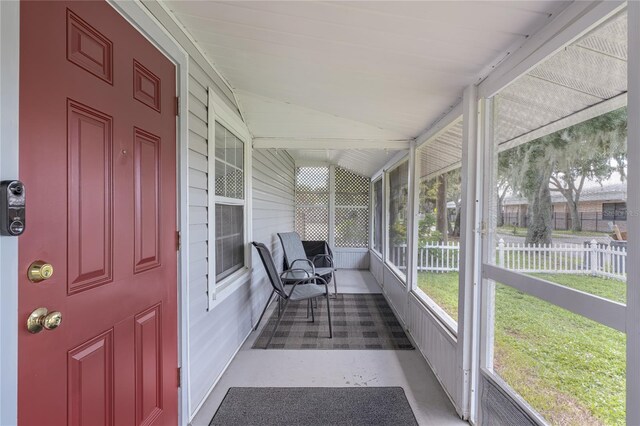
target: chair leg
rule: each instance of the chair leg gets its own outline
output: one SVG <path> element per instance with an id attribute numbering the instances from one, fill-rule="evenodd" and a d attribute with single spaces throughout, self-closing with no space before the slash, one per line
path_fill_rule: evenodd
<path id="1" fill-rule="evenodd" d="M 328 316 L 329 328 L 329 334 L 330 334 L 329 338 L 332 338 L 332 324 L 331 319 L 330 302 L 329 293 L 328 290 L 326 295 L 327 305 Z"/>
<path id="2" fill-rule="evenodd" d="M 267 342 L 265 349 L 268 349 L 268 347 L 271 341 L 275 334 L 285 312 L 288 305 L 289 299 L 287 299 L 284 304 L 283 308 L 282 315 L 279 316 L 274 329 Z"/>
<path id="3" fill-rule="evenodd" d="M 336 271 L 335 269 L 334 269 L 332 273 L 333 277 L 334 285 L 334 293 L 336 299 L 338 295 L 337 288 Z"/>
<path id="4" fill-rule="evenodd" d="M 254 332 L 258 327 L 269 305 L 275 292 L 275 290 L 272 290 L 272 291 L 262 312 L 254 328 Z"/>
<path id="5" fill-rule="evenodd" d="M 315 322 L 314 309 L 313 303 L 313 299 L 308 299 L 311 303 L 310 302 L 311 309 L 311 313 L 312 321 L 311 321 L 312 323 Z"/>

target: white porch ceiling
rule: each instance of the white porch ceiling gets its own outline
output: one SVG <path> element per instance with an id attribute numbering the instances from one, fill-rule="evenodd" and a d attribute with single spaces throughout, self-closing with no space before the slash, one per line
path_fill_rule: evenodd
<path id="1" fill-rule="evenodd" d="M 300 142 L 300 149 L 295 151 L 295 158 L 310 161 L 318 157 L 318 144 L 304 143 L 310 140 L 388 140 L 391 151 L 395 140 L 413 139 L 458 102 L 464 87 L 483 78 L 490 69 L 570 2 L 553 0 L 512 2 L 467 1 L 403 2 L 394 1 L 328 2 L 287 2 L 273 1 L 255 2 L 167 1 L 167 6 L 183 24 L 233 89 L 246 122 L 254 137 L 296 140 Z M 377 170 L 389 153 L 370 151 L 371 169 Z M 342 153 L 326 152 L 325 157 L 341 157 Z"/>

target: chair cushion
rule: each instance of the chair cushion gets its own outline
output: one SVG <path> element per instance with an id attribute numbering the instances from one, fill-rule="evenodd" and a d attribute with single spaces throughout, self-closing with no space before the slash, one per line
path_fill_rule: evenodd
<path id="1" fill-rule="evenodd" d="M 320 285 L 310 284 L 300 284 L 295 287 L 293 292 L 290 297 L 290 300 L 303 300 L 315 297 L 322 296 L 326 295 L 325 287 Z M 288 285 L 284 287 L 287 294 L 291 291 L 292 286 Z"/>

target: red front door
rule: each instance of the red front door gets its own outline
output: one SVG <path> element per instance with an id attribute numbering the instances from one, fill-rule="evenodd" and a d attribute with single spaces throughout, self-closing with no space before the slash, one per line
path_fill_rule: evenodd
<path id="1" fill-rule="evenodd" d="M 19 239 L 19 421 L 20 425 L 125 425 L 176 424 L 178 395 L 177 358 L 176 153 L 175 66 L 105 2 L 29 2 L 21 3 L 20 71 L 20 177 L 26 186 L 27 202 L 26 232 Z M 26 329 L 27 318 L 38 307 L 63 314 L 60 327 L 33 334 Z M 35 284 L 26 275 L 33 261 L 43 261 L 53 266 L 53 276 Z"/>

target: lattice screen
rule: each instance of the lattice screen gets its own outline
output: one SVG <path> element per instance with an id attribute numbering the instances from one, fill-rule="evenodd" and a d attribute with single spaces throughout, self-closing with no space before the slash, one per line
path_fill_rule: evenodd
<path id="1" fill-rule="evenodd" d="M 368 247 L 369 233 L 369 188 L 370 182 L 369 178 L 354 173 L 345 169 L 339 168 L 335 168 L 335 247 L 351 247 L 355 248 Z"/>
<path id="2" fill-rule="evenodd" d="M 296 230 L 303 240 L 328 240 L 329 208 L 329 167 L 298 167 L 296 170 Z"/>

